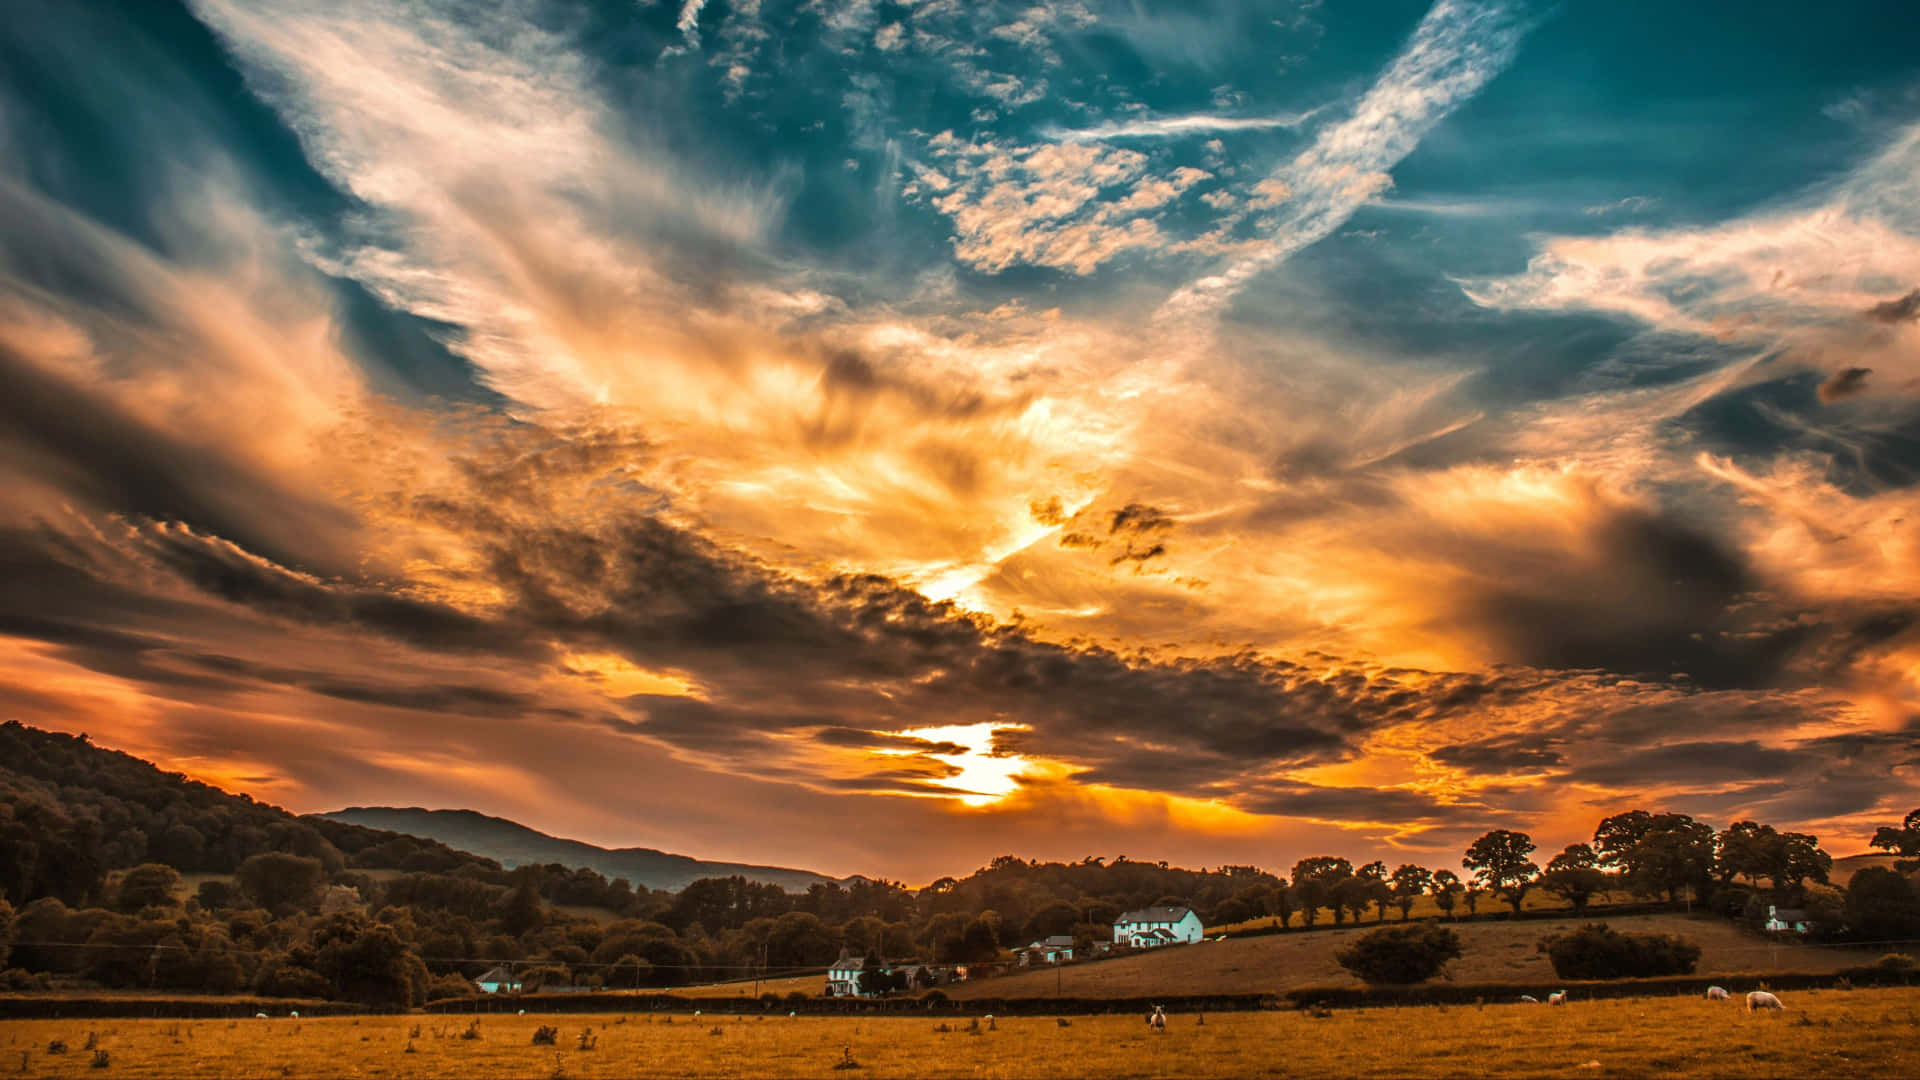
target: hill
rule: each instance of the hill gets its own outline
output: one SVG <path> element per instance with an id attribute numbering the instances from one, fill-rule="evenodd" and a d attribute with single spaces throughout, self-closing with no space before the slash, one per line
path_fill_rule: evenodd
<path id="1" fill-rule="evenodd" d="M 512 821 L 469 810 L 429 810 L 421 808 L 350 807 L 317 817 L 419 837 L 494 859 L 506 867 L 554 864 L 592 869 L 610 879 L 625 878 L 633 885 L 676 892 L 698 879 L 738 876 L 793 892 L 804 892 L 814 884 L 835 883 L 835 878 L 806 870 L 747 864 L 708 861 L 646 848 L 604 848 L 584 842 L 551 836 Z"/>
<path id="2" fill-rule="evenodd" d="M 96 746 L 84 735 L 70 736 L 10 722 L 0 725 L 0 893 L 16 904 L 51 896 L 76 907 L 99 900 L 110 872 L 149 862 L 165 863 L 184 874 L 230 875 L 249 855 L 286 851 L 318 859 L 330 874 L 347 868 L 449 871 L 462 867 L 499 871 L 497 864 L 438 843 L 346 823 L 306 817 L 163 770 L 137 757 Z"/>
<path id="3" fill-rule="evenodd" d="M 1830 883 L 1839 888 L 1845 888 L 1853 876 L 1861 870 L 1871 867 L 1893 868 L 1900 858 L 1892 854 L 1858 854 L 1835 858 L 1829 876 Z"/>
<path id="4" fill-rule="evenodd" d="M 948 987 L 951 998 L 1046 996 L 1057 992 L 1069 997 L 1112 998 L 1190 994 L 1276 992 L 1298 987 L 1363 985 L 1335 962 L 1334 952 L 1377 925 L 1370 922 L 1361 927 L 1293 932 L 1172 947 L 1140 955 L 1033 971 Z M 1588 919 L 1461 922 L 1452 926 L 1463 942 L 1463 955 L 1446 969 L 1450 980 L 1460 982 L 1551 982 L 1556 978 L 1546 958 L 1535 950 L 1539 939 L 1596 920 L 1626 932 L 1676 934 L 1702 947 L 1699 974 L 1775 971 L 1829 972 L 1871 961 L 1884 951 L 1815 946 L 1762 939 L 1717 916 L 1676 913 Z"/>

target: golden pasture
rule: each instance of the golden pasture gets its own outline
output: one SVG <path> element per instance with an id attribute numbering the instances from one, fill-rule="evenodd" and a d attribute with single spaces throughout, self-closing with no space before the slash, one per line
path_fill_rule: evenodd
<path id="1" fill-rule="evenodd" d="M 1377 927 L 1370 921 L 1357 927 L 1287 933 L 1166 948 L 1139 955 L 1037 970 L 943 988 L 953 997 L 1037 997 L 1055 994 L 1085 997 L 1134 997 L 1164 994 L 1276 992 L 1302 986 L 1358 986 L 1362 983 L 1339 966 L 1333 955 L 1354 938 Z M 1704 975 L 1775 971 L 1830 972 L 1874 961 L 1885 948 L 1862 951 L 1765 940 L 1717 917 L 1664 914 L 1625 917 L 1451 924 L 1463 943 L 1463 954 L 1446 968 L 1454 982 L 1553 982 L 1557 976 L 1536 946 L 1541 938 L 1596 920 L 1625 932 L 1675 934 L 1703 947 L 1698 972 Z"/>
<path id="2" fill-rule="evenodd" d="M 1750 1015 L 1737 1003 L 1711 1003 L 1693 997 L 1575 1002 L 1565 1008 L 1514 1004 L 1341 1011 L 1318 1017 L 1300 1011 L 1172 1016 L 1166 1032 L 1150 1032 L 1140 1016 L 1002 1018 L 974 1033 L 952 1017 L 718 1017 L 615 1015 L 491 1016 L 481 1019 L 478 1039 L 463 1039 L 470 1017 L 433 1016 L 217 1021 L 123 1020 L 8 1021 L 0 1024 L 4 1072 L 29 1077 L 331 1077 L 518 1078 L 660 1076 L 693 1077 L 1213 1077 L 1217 1076 L 1614 1077 L 1920 1076 L 1920 988 L 1786 993 L 1787 1013 Z M 533 1032 L 544 1023 L 559 1029 L 557 1046 L 532 1046 Z M 94 1068 L 89 1036 L 108 1064 Z M 595 1039 L 593 1049 L 579 1048 L 583 1029 Z M 65 1042 L 66 1053 L 48 1054 L 48 1042 Z"/>

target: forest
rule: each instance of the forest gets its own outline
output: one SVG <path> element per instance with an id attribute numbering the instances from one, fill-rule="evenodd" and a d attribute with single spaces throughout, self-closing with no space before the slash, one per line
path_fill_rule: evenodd
<path id="1" fill-rule="evenodd" d="M 1518 914 L 1534 889 L 1553 895 L 1578 912 L 1603 896 L 1706 905 L 1735 919 L 1763 919 L 1769 903 L 1805 908 L 1818 936 L 1862 940 L 1920 937 L 1920 809 L 1879 830 L 1872 843 L 1903 861 L 1856 872 L 1844 891 L 1826 886 L 1832 862 L 1815 837 L 1745 820 L 1721 830 L 1682 814 L 1637 810 L 1605 818 L 1590 843 L 1573 844 L 1541 864 L 1527 834 L 1493 829 L 1465 850 L 1459 871 L 1317 856 L 1297 861 L 1285 876 L 1247 865 L 1195 870 L 1121 857 L 1054 863 L 1002 856 L 962 878 L 944 877 L 919 888 L 865 877 L 793 893 L 738 877 L 702 879 L 673 894 L 557 864 L 512 868 L 423 839 L 286 812 L 71 737 L 7 722 L 0 732 L 0 989 L 28 990 L 67 986 L 329 998 L 397 1008 L 476 992 L 473 976 L 508 961 L 530 986 L 657 987 L 822 969 L 842 952 L 941 963 L 993 963 L 1034 939 L 1068 933 L 1084 944 L 1107 939 L 1120 912 L 1154 903 L 1194 906 L 1211 928 L 1262 919 L 1282 933 L 1410 912 L 1427 903 L 1449 919 Z"/>

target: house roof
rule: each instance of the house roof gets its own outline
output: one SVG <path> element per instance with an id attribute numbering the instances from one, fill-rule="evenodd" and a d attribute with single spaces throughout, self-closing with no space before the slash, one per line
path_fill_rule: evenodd
<path id="1" fill-rule="evenodd" d="M 1783 922 L 1806 921 L 1808 917 L 1808 911 L 1804 909 L 1776 908 L 1773 911 L 1773 917 Z"/>
<path id="2" fill-rule="evenodd" d="M 844 954 L 831 965 L 831 970 L 863 970 L 865 966 L 865 957 Z M 891 970 L 894 965 L 882 958 L 879 963 L 884 970 Z"/>
<path id="3" fill-rule="evenodd" d="M 1173 922 L 1181 921 L 1192 910 L 1185 906 L 1154 906 L 1123 913 L 1116 922 L 1123 924 L 1130 923 Z"/>
<path id="4" fill-rule="evenodd" d="M 1075 939 L 1070 935 L 1051 935 L 1036 943 L 1040 946 L 1050 948 L 1072 948 Z"/>
<path id="5" fill-rule="evenodd" d="M 519 982 L 505 965 L 498 965 L 477 977 L 476 982 L 507 983 Z"/>

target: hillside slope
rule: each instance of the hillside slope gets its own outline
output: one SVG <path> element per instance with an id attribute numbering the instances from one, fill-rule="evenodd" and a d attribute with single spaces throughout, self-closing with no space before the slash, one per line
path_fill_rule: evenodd
<path id="1" fill-rule="evenodd" d="M 428 839 L 494 859 L 509 868 L 523 865 L 557 863 L 570 867 L 589 867 L 610 879 L 625 878 L 634 886 L 676 891 L 697 879 L 737 876 L 779 887 L 790 892 L 805 892 L 812 884 L 836 881 L 826 875 L 800 869 L 710 861 L 644 848 L 609 849 L 579 841 L 551 836 L 512 821 L 469 810 L 429 810 L 421 808 L 352 807 L 316 816 Z"/>
<path id="2" fill-rule="evenodd" d="M 48 895 L 75 907 L 97 902 L 109 873 L 145 862 L 165 863 L 184 874 L 231 874 L 248 856 L 277 851 L 315 857 L 332 873 L 351 865 L 357 869 L 415 869 L 447 872 L 463 865 L 498 871 L 494 863 L 440 844 L 348 823 L 306 817 L 166 771 L 132 755 L 96 746 L 88 738 L 41 730 L 10 721 L 0 725 L 0 892 L 17 906 Z"/>
<path id="3" fill-rule="evenodd" d="M 1338 965 L 1333 955 L 1355 937 L 1376 927 L 1371 921 L 1364 926 L 1205 942 L 1116 959 L 1026 972 L 947 988 L 953 998 L 1043 996 L 1056 993 L 1090 998 L 1188 994 L 1276 992 L 1303 986 L 1358 986 L 1362 983 Z M 1455 982 L 1554 981 L 1553 969 L 1535 945 L 1542 938 L 1596 920 L 1626 932 L 1676 934 L 1702 947 L 1699 974 L 1769 971 L 1827 972 L 1870 961 L 1885 950 L 1862 951 L 1763 940 L 1718 917 L 1657 914 L 1609 918 L 1467 922 L 1453 925 L 1463 943 L 1463 955 L 1446 969 Z"/>

